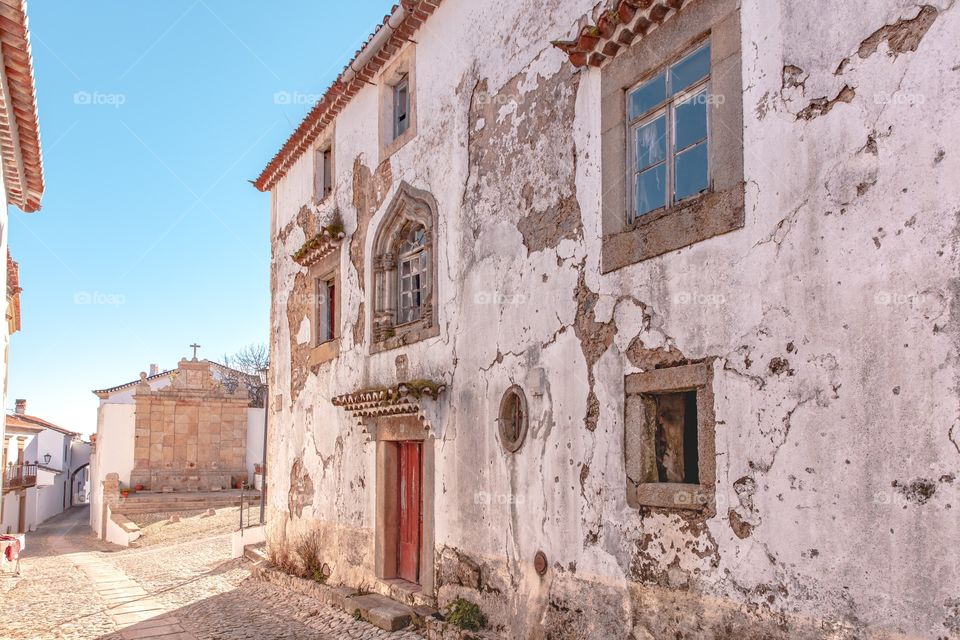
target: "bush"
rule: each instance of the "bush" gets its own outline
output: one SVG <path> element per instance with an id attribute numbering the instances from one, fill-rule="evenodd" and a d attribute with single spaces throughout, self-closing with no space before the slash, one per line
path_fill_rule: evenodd
<path id="1" fill-rule="evenodd" d="M 486 619 L 478 605 L 463 598 L 458 598 L 448 603 L 444 609 L 444 616 L 447 621 L 463 630 L 474 631 L 478 631 L 486 625 Z"/>

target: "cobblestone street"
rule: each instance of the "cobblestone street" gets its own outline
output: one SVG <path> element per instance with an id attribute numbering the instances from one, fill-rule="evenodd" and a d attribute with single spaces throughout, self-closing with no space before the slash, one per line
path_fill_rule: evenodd
<path id="1" fill-rule="evenodd" d="M 421 636 L 411 631 L 388 633 L 318 601 L 251 579 L 245 560 L 229 558 L 229 533 L 199 534 L 192 540 L 185 528 L 180 538 L 170 538 L 137 548 L 123 549 L 98 541 L 87 526 L 88 508 L 79 506 L 43 524 L 37 532 L 28 535 L 19 577 L 4 574 L 0 583 L 0 638 L 13 640 L 44 639 L 82 639 L 133 640 L 159 638 L 163 640 L 292 638 L 417 639 Z"/>

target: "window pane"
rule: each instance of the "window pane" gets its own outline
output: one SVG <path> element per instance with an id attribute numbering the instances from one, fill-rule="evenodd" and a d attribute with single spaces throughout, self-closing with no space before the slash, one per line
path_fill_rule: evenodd
<path id="1" fill-rule="evenodd" d="M 637 175 L 636 180 L 636 215 L 639 216 L 664 206 L 666 198 L 666 164 L 662 163 Z"/>
<path id="2" fill-rule="evenodd" d="M 670 78 L 671 96 L 694 84 L 708 75 L 710 68 L 710 47 L 708 43 L 679 61 L 670 68 Z"/>
<path id="3" fill-rule="evenodd" d="M 323 194 L 325 195 L 332 190 L 332 153 L 329 149 L 322 153 L 323 172 Z"/>
<path id="4" fill-rule="evenodd" d="M 675 149 L 679 151 L 707 137 L 707 93 L 705 89 L 675 107 Z"/>
<path id="5" fill-rule="evenodd" d="M 708 145 L 705 141 L 677 155 L 675 162 L 675 176 L 676 187 L 675 200 L 680 200 L 698 193 L 706 189 L 708 185 Z"/>
<path id="6" fill-rule="evenodd" d="M 629 107 L 629 119 L 631 120 L 642 115 L 650 110 L 664 101 L 666 97 L 665 80 L 665 75 L 661 74 L 643 84 L 630 94 Z"/>
<path id="7" fill-rule="evenodd" d="M 636 169 L 641 170 L 662 161 L 666 154 L 666 116 L 661 116 L 636 130 Z"/>

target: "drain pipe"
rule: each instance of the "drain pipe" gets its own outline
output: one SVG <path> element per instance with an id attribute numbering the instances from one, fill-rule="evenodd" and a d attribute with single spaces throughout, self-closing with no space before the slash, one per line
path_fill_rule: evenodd
<path id="1" fill-rule="evenodd" d="M 268 366 L 258 372 L 260 376 L 261 380 L 263 395 L 263 407 L 264 413 L 261 476 L 260 517 L 260 524 L 265 525 L 265 507 L 267 491 L 267 452 L 268 430 L 269 400 L 269 385 Z"/>
<path id="2" fill-rule="evenodd" d="M 387 41 L 402 24 L 408 15 L 407 9 L 401 3 L 371 39 L 347 66 L 341 76 L 340 80 L 345 85 L 355 79 L 366 65 L 380 50 Z"/>

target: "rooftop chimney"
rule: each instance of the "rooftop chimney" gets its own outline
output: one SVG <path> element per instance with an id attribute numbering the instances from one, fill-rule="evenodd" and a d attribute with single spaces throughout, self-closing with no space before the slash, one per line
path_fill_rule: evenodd
<path id="1" fill-rule="evenodd" d="M 159 371 L 158 366 L 157 364 L 150 364 L 149 369 L 149 375 L 152 376 L 156 375 Z"/>
<path id="2" fill-rule="evenodd" d="M 15 399 L 15 413 L 19 415 L 25 415 L 27 403 L 26 399 Z"/>

